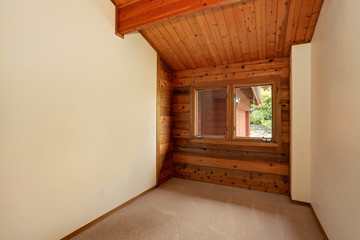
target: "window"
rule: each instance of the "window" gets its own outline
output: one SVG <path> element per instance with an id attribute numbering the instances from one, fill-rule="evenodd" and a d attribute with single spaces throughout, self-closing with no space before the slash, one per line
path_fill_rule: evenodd
<path id="1" fill-rule="evenodd" d="M 215 89 L 211 90 L 196 90 L 196 120 L 195 124 L 196 130 L 196 136 L 201 137 L 226 137 L 227 133 L 226 105 L 227 101 L 227 94 L 226 89 Z"/>
<path id="2" fill-rule="evenodd" d="M 280 122 L 281 118 L 279 98 L 279 79 L 258 79 L 250 81 L 237 81 L 225 84 L 193 84 L 191 94 L 192 94 L 191 123 L 191 141 L 225 144 L 246 144 L 253 143 L 254 145 L 261 144 L 278 144 L 280 137 Z"/>
<path id="3" fill-rule="evenodd" d="M 261 86 L 257 86 L 235 87 L 235 102 L 234 106 L 235 126 L 235 138 L 244 137 L 254 137 L 272 139 L 272 85 L 263 85 Z"/>

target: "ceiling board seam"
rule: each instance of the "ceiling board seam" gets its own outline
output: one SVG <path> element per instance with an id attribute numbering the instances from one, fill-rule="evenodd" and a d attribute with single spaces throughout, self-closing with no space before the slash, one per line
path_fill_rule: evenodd
<path id="1" fill-rule="evenodd" d="M 257 28 L 260 26 L 257 26 L 257 19 L 256 8 L 255 1 L 253 1 L 254 8 L 255 24 L 256 32 L 255 30 L 256 35 L 257 51 L 258 59 L 260 58 L 258 42 L 258 33 Z"/>
<path id="2" fill-rule="evenodd" d="M 236 24 L 237 25 L 234 12 L 233 3 L 232 5 L 228 7 L 229 14 L 231 19 L 227 19 L 231 22 L 232 21 L 234 25 L 233 24 L 232 34 L 236 37 L 233 39 L 229 30 L 229 33 L 233 48 L 235 59 L 237 59 L 238 54 L 239 54 L 240 62 L 244 61 L 242 48 L 240 38 L 238 34 L 237 28 Z M 237 53 L 236 53 L 235 49 L 235 45 L 238 45 L 239 49 L 239 53 Z M 227 22 L 226 14 L 224 12 L 225 21 Z M 235 61 L 239 62 L 238 60 Z"/>
<path id="3" fill-rule="evenodd" d="M 208 10 L 204 15 L 206 21 L 209 28 L 210 32 L 214 32 L 214 31 L 218 34 L 216 34 L 220 39 L 220 43 L 214 39 L 214 34 L 211 34 L 215 44 L 215 46 L 222 59 L 223 64 L 225 64 L 229 63 L 229 60 L 227 55 L 223 44 L 221 44 L 222 42 L 221 35 L 219 30 L 217 26 L 216 27 L 214 26 L 211 30 L 210 28 L 211 24 L 209 22 L 209 18 L 211 18 L 215 23 L 216 21 L 216 20 L 212 10 Z M 218 48 L 220 47 L 221 49 Z"/>
<path id="4" fill-rule="evenodd" d="M 170 44 L 171 40 L 174 44 L 174 46 L 176 49 L 174 49 L 174 54 L 177 55 L 176 52 L 177 52 L 179 56 L 177 56 L 179 59 L 183 64 L 186 68 L 189 68 L 185 66 L 187 66 L 191 67 L 191 65 L 184 56 L 182 52 L 177 45 L 173 38 L 169 33 L 165 27 L 164 24 L 162 24 L 157 26 L 161 26 L 163 29 L 163 30 L 159 30 L 159 27 L 158 30 L 160 35 L 162 35 L 165 40 L 170 47 L 171 48 L 172 48 L 171 45 L 173 45 L 171 42 Z M 162 34 L 162 31 L 167 34 L 168 38 L 164 38 L 166 37 Z M 170 38 L 169 39 L 169 40 L 166 39 Z"/>
<path id="5" fill-rule="evenodd" d="M 143 29 L 144 30 L 140 30 L 139 32 L 150 45 L 159 55 L 169 66 L 171 62 L 169 60 L 163 53 L 161 53 L 156 45 L 151 39 L 151 37 L 149 37 L 150 34 L 147 30 Z M 172 64 L 171 67 L 173 67 Z"/>
<path id="6" fill-rule="evenodd" d="M 305 0 L 300 0 L 302 1 L 301 4 L 299 16 L 297 22 L 296 30 L 295 31 L 293 37 L 293 41 L 291 42 L 295 42 L 296 37 L 297 33 L 300 20 L 301 14 L 301 13 L 303 10 L 303 5 Z"/>
<path id="7" fill-rule="evenodd" d="M 153 34 L 155 38 L 160 43 L 158 44 L 166 43 L 167 46 L 168 44 L 168 49 L 167 47 L 170 57 L 169 56 L 170 60 L 172 57 L 176 63 L 176 65 L 179 66 L 175 68 L 181 68 L 186 69 L 186 68 L 175 53 L 173 51 L 166 41 L 155 27 L 150 27 L 148 28 L 152 31 L 150 32 L 156 32 L 159 34 Z M 160 34 L 163 39 L 159 39 L 159 36 Z"/>
<path id="8" fill-rule="evenodd" d="M 209 62 L 209 58 L 207 57 L 205 52 L 203 52 L 203 50 L 201 46 L 201 42 L 200 44 L 197 37 L 196 37 L 194 32 L 191 26 L 191 24 L 188 20 L 187 17 L 184 17 L 184 21 L 181 21 L 183 25 L 187 25 L 191 33 L 191 36 L 194 38 L 192 42 L 191 38 L 190 41 L 193 45 L 194 49 L 198 49 L 198 51 L 197 51 L 201 57 L 200 59 L 204 59 L 204 61 L 209 65 L 213 65 L 211 64 L 213 63 Z M 194 46 L 197 45 L 197 47 Z"/>
<path id="9" fill-rule="evenodd" d="M 229 37 L 230 41 L 230 46 L 232 50 L 233 55 L 235 60 L 236 63 L 237 61 L 236 54 L 234 48 L 233 41 L 231 37 L 230 31 L 228 25 L 226 21 L 226 18 L 224 12 L 224 7 L 222 7 L 222 9 L 221 13 L 225 23 L 227 33 Z"/>
<path id="10" fill-rule="evenodd" d="M 222 58 L 221 58 L 215 43 L 215 41 L 213 38 L 208 25 L 209 25 L 203 13 L 199 13 L 195 15 L 195 18 L 197 22 L 201 32 L 202 33 L 209 48 L 210 53 L 213 55 L 214 60 L 217 66 L 223 62 Z M 202 18 L 202 23 L 199 22 L 199 18 Z M 204 31 L 207 31 L 207 33 L 204 33 Z M 212 47 L 209 46 L 213 45 L 212 46 Z"/>
<path id="11" fill-rule="evenodd" d="M 183 32 L 184 40 L 187 40 L 187 43 L 184 42 L 184 44 L 188 45 L 191 49 L 189 50 L 196 56 L 194 60 L 196 65 L 197 65 L 197 68 L 202 67 L 204 66 L 199 59 L 200 59 L 197 53 L 193 47 L 190 40 L 185 32 L 183 28 L 178 20 L 179 19 L 175 19 L 171 21 L 171 25 L 172 25 L 177 33 L 176 28 L 174 25 L 174 24 L 178 26 L 178 30 Z M 192 54 L 190 53 L 189 53 L 190 55 Z M 191 50 L 192 48 L 192 52 Z"/>
<path id="12" fill-rule="evenodd" d="M 178 47 L 181 52 L 183 53 L 186 60 L 191 66 L 191 68 L 196 68 L 196 64 L 192 56 L 188 51 L 181 38 L 176 31 L 170 22 L 168 23 L 163 24 L 164 27 L 171 37 L 175 43 L 176 45 L 180 45 Z M 169 29 L 173 30 L 171 31 L 172 33 L 169 32 Z M 177 40 L 174 39 L 175 36 Z"/>
<path id="13" fill-rule="evenodd" d="M 307 29 L 305 36 L 305 41 L 307 40 L 311 40 L 312 37 L 309 36 L 308 38 L 308 32 L 310 28 L 311 22 L 312 19 L 315 14 L 319 14 L 315 12 L 315 7 L 318 5 L 316 4 L 318 1 L 322 2 L 320 4 L 320 9 L 323 1 L 323 0 L 316 0 L 313 7 L 311 16 Z M 318 19 L 318 16 L 317 17 Z"/>
<path id="14" fill-rule="evenodd" d="M 203 41 L 204 42 L 206 43 L 206 40 L 203 34 L 195 17 L 194 15 L 192 20 L 194 24 L 195 24 L 196 21 L 196 25 L 194 25 L 191 28 L 192 24 L 189 20 L 188 15 L 186 18 L 190 26 L 192 32 L 195 36 L 194 29 L 195 28 L 197 28 L 197 32 L 200 34 L 196 34 L 197 36 L 195 38 L 200 46 L 201 49 L 202 50 L 204 50 L 204 55 L 205 59 L 208 59 L 208 61 L 213 61 L 213 62 L 209 64 L 214 65 L 216 65 L 216 62 L 212 54 L 208 45 L 209 44 L 202 44 Z M 200 38 L 202 38 L 202 42 L 201 41 L 200 43 Z M 204 48 L 201 47 L 203 45 Z"/>

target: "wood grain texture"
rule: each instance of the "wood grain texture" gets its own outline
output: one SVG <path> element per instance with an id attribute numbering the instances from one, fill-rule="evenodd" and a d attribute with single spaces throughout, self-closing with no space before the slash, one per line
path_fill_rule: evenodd
<path id="1" fill-rule="evenodd" d="M 178 163 L 194 165 L 212 167 L 216 168 L 238 170 L 252 172 L 268 173 L 273 174 L 285 175 L 289 175 L 289 165 L 285 163 L 277 163 L 276 161 L 272 162 L 257 160 L 259 161 L 252 161 L 247 159 L 241 160 L 237 159 L 235 160 L 231 159 L 210 157 L 203 156 L 196 154 L 191 154 L 179 152 L 173 152 L 173 162 Z"/>
<path id="2" fill-rule="evenodd" d="M 157 132 L 156 130 L 157 138 L 156 144 L 157 156 L 157 185 L 158 185 L 164 182 L 173 175 L 172 160 L 172 151 L 173 147 L 172 138 L 173 109 L 173 91 L 174 87 L 173 78 L 173 72 L 159 56 L 158 57 L 157 82 Z"/>
<path id="3" fill-rule="evenodd" d="M 174 71 L 174 79 L 173 132 L 173 143 L 174 147 L 173 158 L 175 169 L 174 176 L 189 179 L 258 190 L 285 194 L 289 194 L 289 155 L 290 133 L 290 117 L 289 58 L 275 58 L 277 59 L 260 60 L 252 62 L 237 63 L 212 67 Z M 280 146 L 271 147 L 261 144 L 253 146 L 226 144 L 190 141 L 191 119 L 189 106 L 191 105 L 191 84 L 222 82 L 229 80 L 233 81 L 237 79 L 245 78 L 247 82 L 255 82 L 259 80 L 259 76 L 267 78 L 277 77 L 281 79 L 280 84 L 279 105 L 281 116 L 280 126 L 281 132 Z"/>
<path id="4" fill-rule="evenodd" d="M 187 164 L 181 164 L 175 163 L 174 166 L 175 171 L 174 176 L 180 178 L 211 183 L 222 185 L 244 188 L 252 190 L 262 191 L 274 193 L 284 194 L 289 195 L 289 178 L 286 176 L 270 174 L 233 170 L 202 166 L 199 166 Z"/>
<path id="5" fill-rule="evenodd" d="M 153 24 L 139 30 L 143 35 L 160 54 L 173 70 L 181 70 L 208 67 L 283 57 L 290 57 L 291 45 L 311 41 L 323 2 L 323 0 L 249 0 L 245 4 L 240 1 L 195 13 L 189 13 L 183 16 L 160 23 Z M 165 24 L 167 32 L 162 31 Z M 177 59 L 171 55 L 178 55 Z"/>
<path id="6" fill-rule="evenodd" d="M 150 24 L 171 20 L 172 18 L 186 15 L 204 10 L 210 9 L 237 2 L 246 2 L 250 0 L 172 0 L 164 1 L 142 0 L 137 1 L 121 5 L 120 4 L 117 12 L 118 16 L 118 32 L 122 34 L 126 34 L 146 27 Z"/>

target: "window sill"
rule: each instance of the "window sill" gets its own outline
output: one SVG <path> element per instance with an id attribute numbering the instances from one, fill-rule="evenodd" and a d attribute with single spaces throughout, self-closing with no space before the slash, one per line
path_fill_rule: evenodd
<path id="1" fill-rule="evenodd" d="M 281 144 L 280 143 L 272 142 L 264 142 L 261 140 L 256 139 L 252 140 L 247 140 L 243 141 L 239 140 L 228 140 L 224 138 L 206 138 L 206 137 L 199 139 L 201 138 L 197 138 L 193 137 L 195 138 L 190 138 L 190 140 L 189 141 L 193 143 L 206 143 L 210 144 L 227 145 L 233 145 L 250 146 L 269 147 L 280 147 Z"/>

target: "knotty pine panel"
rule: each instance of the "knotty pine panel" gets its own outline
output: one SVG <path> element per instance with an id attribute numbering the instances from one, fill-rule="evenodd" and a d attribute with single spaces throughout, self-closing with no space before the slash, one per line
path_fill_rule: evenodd
<path id="1" fill-rule="evenodd" d="M 255 190 L 274 193 L 285 194 L 289 194 L 289 177 L 281 175 L 259 173 L 253 172 L 234 170 L 230 170 L 218 168 L 185 164 L 174 163 L 174 177 L 192 180 L 205 182 L 229 186 L 244 188 L 251 190 Z"/>
<path id="2" fill-rule="evenodd" d="M 174 71 L 174 102 L 173 109 L 176 109 L 173 114 L 173 156 L 174 176 L 176 177 L 244 188 L 283 194 L 289 194 L 289 155 L 290 133 L 290 100 L 289 77 L 289 58 L 277 58 L 239 64 L 234 64 L 212 67 L 208 67 L 178 71 Z M 281 79 L 281 92 L 280 96 L 281 106 L 281 142 L 279 147 L 272 147 L 212 144 L 206 143 L 195 143 L 189 141 L 190 133 L 190 85 L 195 82 L 220 82 L 229 80 L 229 75 L 231 80 L 242 78 L 250 79 L 253 77 L 277 77 Z"/>
<path id="3" fill-rule="evenodd" d="M 174 87 L 173 76 L 173 72 L 159 56 L 158 58 L 157 81 L 157 147 L 157 183 L 161 184 L 173 175 L 172 160 L 172 154 L 173 144 L 172 139 L 173 107 L 173 91 Z"/>
<path id="4" fill-rule="evenodd" d="M 290 57 L 291 45 L 311 41 L 323 2 L 323 0 L 252 0 L 245 3 L 238 1 L 229 1 L 233 3 L 194 13 L 185 14 L 172 19 L 146 25 L 141 28 L 140 32 L 153 47 L 164 59 L 173 70 L 184 70 L 261 60 L 282 57 Z M 155 4 L 151 0 L 149 4 Z"/>

